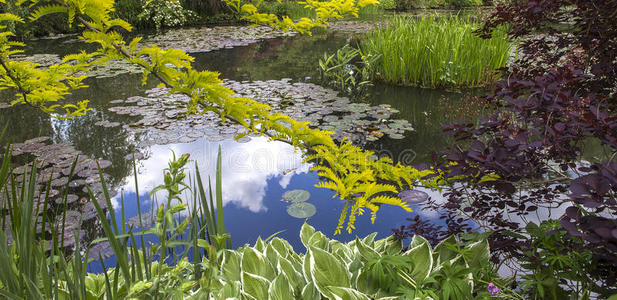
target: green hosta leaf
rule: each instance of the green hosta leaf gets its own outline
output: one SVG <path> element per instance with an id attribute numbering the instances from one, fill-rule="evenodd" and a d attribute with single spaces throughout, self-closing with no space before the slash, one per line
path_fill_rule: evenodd
<path id="1" fill-rule="evenodd" d="M 312 282 L 308 282 L 302 290 L 301 299 L 306 300 L 321 300 L 321 296 L 319 292 L 315 286 Z"/>
<path id="2" fill-rule="evenodd" d="M 280 300 L 295 299 L 293 289 L 289 282 L 287 278 L 284 274 L 280 274 L 271 282 L 269 289 L 269 299 L 274 300 Z"/>
<path id="3" fill-rule="evenodd" d="M 447 244 L 456 244 L 457 242 L 455 236 L 449 236 L 449 237 L 443 240 L 434 248 L 434 252 L 436 256 L 435 261 L 435 265 L 441 265 L 443 262 L 451 260 L 455 258 L 455 257 L 459 254 L 448 248 Z"/>
<path id="4" fill-rule="evenodd" d="M 350 277 L 344 265 L 333 255 L 321 249 L 314 247 L 310 247 L 309 251 L 306 252 L 310 254 L 309 266 L 312 279 L 319 291 L 323 294 L 327 295 L 328 292 L 327 287 L 329 286 L 350 287 Z"/>
<path id="5" fill-rule="evenodd" d="M 268 299 L 268 292 L 271 282 L 267 278 L 257 275 L 245 272 L 242 272 L 242 279 L 243 291 L 248 294 L 252 296 L 256 299 Z"/>
<path id="6" fill-rule="evenodd" d="M 273 280 L 276 276 L 276 272 L 265 255 L 252 248 L 248 247 L 244 252 L 242 256 L 241 263 L 241 271 L 256 275 L 261 276 L 269 280 Z"/>
<path id="7" fill-rule="evenodd" d="M 241 291 L 241 298 L 239 299 L 246 300 L 258 300 L 258 299 L 244 291 Z"/>
<path id="8" fill-rule="evenodd" d="M 402 253 L 403 248 L 403 244 L 401 239 L 397 239 L 392 236 L 389 237 L 381 240 L 376 243 L 376 249 L 377 247 L 377 243 L 383 241 L 383 249 L 381 250 L 377 250 L 377 251 L 387 255 L 397 255 L 401 253 Z"/>
<path id="9" fill-rule="evenodd" d="M 311 247 L 316 247 L 324 250 L 329 251 L 329 240 L 323 233 L 319 232 L 315 232 L 309 240 L 308 242 L 308 246 Z"/>
<path id="10" fill-rule="evenodd" d="M 268 244 L 265 249 L 265 254 L 272 266 L 276 266 L 278 263 L 279 258 L 281 257 L 280 253 L 276 251 L 274 247 L 270 244 Z"/>
<path id="11" fill-rule="evenodd" d="M 261 238 L 262 237 L 258 237 L 255 243 L 255 244 L 254 248 L 258 251 L 263 253 L 263 252 L 265 248 L 265 244 Z"/>
<path id="12" fill-rule="evenodd" d="M 475 268 L 482 268 L 489 264 L 490 252 L 488 241 L 486 239 L 482 239 L 482 240 L 475 242 L 471 244 L 467 247 L 470 251 L 467 261 L 470 267 Z"/>
<path id="13" fill-rule="evenodd" d="M 365 261 L 369 261 L 377 258 L 381 255 L 375 251 L 370 247 L 366 245 L 363 241 L 358 238 L 356 238 L 356 248 L 364 260 Z"/>
<path id="14" fill-rule="evenodd" d="M 364 243 L 372 248 L 375 246 L 375 242 L 374 240 L 377 234 L 377 232 L 375 232 L 368 235 L 364 238 L 362 240 Z"/>
<path id="15" fill-rule="evenodd" d="M 306 223 L 304 223 L 300 231 L 300 238 L 304 246 L 308 249 L 309 244 L 308 242 L 315 232 L 315 231 L 314 227 L 311 226 Z"/>
<path id="16" fill-rule="evenodd" d="M 278 261 L 277 269 L 279 274 L 285 274 L 290 284 L 294 289 L 300 290 L 306 285 L 306 281 L 300 272 L 297 271 L 289 260 L 281 257 Z"/>
<path id="17" fill-rule="evenodd" d="M 433 260 L 432 251 L 429 243 L 424 238 L 420 238 L 417 234 L 413 238 L 411 245 L 415 245 L 415 246 L 403 254 L 411 258 L 413 266 L 411 271 L 409 275 L 415 280 L 420 282 L 425 280 L 431 272 L 433 264 Z"/>
<path id="18" fill-rule="evenodd" d="M 303 259 L 302 268 L 302 273 L 306 281 L 312 282 L 313 280 L 310 272 L 310 268 L 311 254 L 308 250 Z"/>
<path id="19" fill-rule="evenodd" d="M 230 282 L 225 282 L 225 283 L 222 288 L 218 293 L 219 299 L 224 299 L 239 298 L 241 294 L 241 282 L 239 281 L 232 281 Z"/>
<path id="20" fill-rule="evenodd" d="M 356 289 L 368 295 L 372 295 L 376 294 L 379 290 L 379 287 L 375 285 L 373 280 L 371 280 L 370 276 L 370 272 L 361 270 L 360 268 L 359 274 L 356 281 Z"/>
<path id="21" fill-rule="evenodd" d="M 338 287 L 330 286 L 326 288 L 334 295 L 335 299 L 348 300 L 369 300 L 370 298 L 366 295 L 365 294 L 353 289 L 346 287 Z"/>
<path id="22" fill-rule="evenodd" d="M 222 271 L 225 277 L 229 281 L 241 281 L 241 255 L 236 251 L 228 250 L 223 250 L 223 254 Z"/>
<path id="23" fill-rule="evenodd" d="M 283 257 L 287 258 L 289 251 L 293 252 L 293 248 L 291 246 L 287 241 L 277 237 L 276 237 L 271 240 L 269 244 Z"/>

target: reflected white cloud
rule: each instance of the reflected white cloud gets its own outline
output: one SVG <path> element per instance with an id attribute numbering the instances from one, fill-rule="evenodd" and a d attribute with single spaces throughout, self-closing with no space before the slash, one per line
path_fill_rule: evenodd
<path id="1" fill-rule="evenodd" d="M 151 155 L 146 159 L 139 162 L 138 181 L 141 197 L 148 194 L 154 187 L 163 183 L 163 170 L 167 167 L 167 163 L 175 153 L 177 157 L 188 152 L 192 161 L 189 165 L 189 173 L 194 173 L 194 162 L 197 162 L 204 184 L 207 184 L 208 176 L 212 178 L 213 189 L 216 166 L 216 159 L 219 145 L 222 151 L 222 179 L 223 201 L 224 205 L 231 203 L 248 209 L 253 212 L 268 211 L 263 202 L 266 192 L 268 179 L 280 177 L 279 184 L 285 189 L 292 177 L 296 174 L 308 172 L 309 165 L 302 163 L 302 155 L 291 146 L 281 142 L 270 142 L 266 137 L 255 137 L 246 143 L 239 143 L 234 141 L 212 142 L 202 139 L 189 143 L 183 144 L 157 145 L 150 148 Z M 125 193 L 135 193 L 134 178 L 131 176 L 125 179 L 126 184 L 122 187 Z M 158 199 L 164 199 L 164 193 L 157 193 Z"/>

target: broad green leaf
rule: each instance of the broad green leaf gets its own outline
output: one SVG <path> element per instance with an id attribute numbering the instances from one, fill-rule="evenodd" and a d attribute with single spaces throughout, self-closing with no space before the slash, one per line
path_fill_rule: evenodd
<path id="1" fill-rule="evenodd" d="M 366 295 L 365 294 L 353 289 L 346 287 L 330 286 L 326 288 L 334 295 L 335 299 L 348 300 L 369 300 L 370 298 Z"/>
<path id="2" fill-rule="evenodd" d="M 289 282 L 287 278 L 284 274 L 280 274 L 271 282 L 269 289 L 269 299 L 274 300 L 283 300 L 294 299 L 294 293 L 292 287 Z"/>
<path id="3" fill-rule="evenodd" d="M 329 251 L 329 240 L 323 233 L 319 232 L 315 232 L 311 237 L 308 242 L 308 246 L 316 247 L 326 251 Z"/>
<path id="4" fill-rule="evenodd" d="M 269 244 L 283 257 L 287 258 L 288 254 L 289 251 L 293 251 L 293 249 L 289 243 L 287 241 L 277 237 L 276 237 L 271 240 Z"/>
<path id="5" fill-rule="evenodd" d="M 295 289 L 299 290 L 305 286 L 306 281 L 302 275 L 295 269 L 290 261 L 286 259 L 281 257 L 278 261 L 277 269 L 279 274 L 285 274 L 291 286 Z"/>
<path id="6" fill-rule="evenodd" d="M 236 251 L 228 250 L 223 250 L 223 255 L 222 270 L 223 274 L 228 281 L 241 281 L 241 258 L 240 254 Z"/>
<path id="7" fill-rule="evenodd" d="M 274 269 L 265 255 L 258 251 L 253 248 L 249 247 L 244 252 L 241 259 L 241 270 L 248 273 L 264 277 L 269 280 L 273 280 L 275 278 L 276 274 Z"/>
<path id="8" fill-rule="evenodd" d="M 401 253 L 402 253 L 403 248 L 403 244 L 401 239 L 397 239 L 393 236 L 391 236 L 384 240 L 384 248 L 383 253 L 389 255 L 397 255 Z"/>
<path id="9" fill-rule="evenodd" d="M 308 242 L 315 232 L 314 226 L 313 228 L 312 226 L 305 223 L 304 223 L 301 228 L 300 233 L 300 238 L 303 244 L 307 249 L 309 248 L 309 244 Z"/>
<path id="10" fill-rule="evenodd" d="M 377 232 L 374 232 L 368 235 L 364 238 L 362 240 L 364 243 L 372 248 L 375 246 L 375 242 L 374 240 L 377 235 Z"/>
<path id="11" fill-rule="evenodd" d="M 310 267 L 311 255 L 310 251 L 307 251 L 303 258 L 302 271 L 304 277 L 306 281 L 312 282 L 313 280 L 310 271 Z"/>
<path id="12" fill-rule="evenodd" d="M 308 282 L 302 290 L 301 299 L 306 300 L 320 300 L 322 299 L 321 295 L 315 286 L 312 282 Z"/>
<path id="13" fill-rule="evenodd" d="M 333 255 L 321 249 L 312 246 L 307 253 L 310 253 L 309 267 L 312 279 L 315 285 L 320 292 L 327 295 L 328 291 L 326 287 L 331 286 L 339 286 L 346 287 L 350 286 L 350 277 L 344 265 Z"/>
<path id="14" fill-rule="evenodd" d="M 355 286 L 357 289 L 365 294 L 369 295 L 373 295 L 377 293 L 379 291 L 379 287 L 375 286 L 374 282 L 370 279 L 370 273 L 361 269 L 360 268 L 359 274 L 356 280 L 356 284 Z"/>
<path id="15" fill-rule="evenodd" d="M 266 278 L 258 275 L 252 274 L 246 272 L 242 272 L 242 279 L 243 291 L 252 296 L 256 299 L 268 299 L 268 292 L 271 282 Z"/>
<path id="16" fill-rule="evenodd" d="M 255 243 L 254 249 L 256 249 L 258 251 L 263 253 L 263 252 L 265 249 L 265 244 L 261 238 L 262 237 L 258 237 Z"/>
<path id="17" fill-rule="evenodd" d="M 440 266 L 443 262 L 448 261 L 456 257 L 458 254 L 447 247 L 448 244 L 456 244 L 457 242 L 455 236 L 449 236 L 449 237 L 443 240 L 434 248 L 434 252 L 436 256 L 435 260 L 435 264 Z"/>
<path id="18" fill-rule="evenodd" d="M 219 299 L 224 299 L 239 298 L 241 294 L 241 283 L 238 279 L 238 281 L 226 282 L 225 283 L 218 293 L 219 297 Z"/>
<path id="19" fill-rule="evenodd" d="M 364 260 L 364 261 L 368 261 L 373 260 L 381 256 L 380 255 L 380 254 L 375 251 L 370 247 L 366 245 L 363 241 L 356 237 L 356 241 L 355 245 L 358 252 Z"/>
<path id="20" fill-rule="evenodd" d="M 409 275 L 411 275 L 414 280 L 419 281 L 424 281 L 428 277 L 431 272 L 433 265 L 433 260 L 432 251 L 430 245 L 426 240 L 422 238 L 418 238 L 418 235 L 415 235 L 412 242 L 415 246 L 403 254 L 409 257 L 412 261 L 412 269 Z"/>
<path id="21" fill-rule="evenodd" d="M 271 265 L 276 266 L 278 263 L 279 258 L 281 257 L 280 253 L 276 250 L 275 249 L 271 244 L 267 244 L 264 252 Z"/>
<path id="22" fill-rule="evenodd" d="M 467 247 L 470 251 L 467 261 L 470 267 L 475 268 L 482 268 L 489 264 L 490 255 L 490 251 L 488 242 L 485 238 L 481 240 L 471 244 Z"/>

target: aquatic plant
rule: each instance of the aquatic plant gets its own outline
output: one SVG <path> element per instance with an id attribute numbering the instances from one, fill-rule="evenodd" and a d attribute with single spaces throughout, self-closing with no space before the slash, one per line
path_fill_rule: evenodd
<path id="1" fill-rule="evenodd" d="M 321 60 L 319 60 L 319 65 L 322 76 L 325 81 L 332 84 L 338 89 L 351 94 L 360 90 L 364 86 L 371 83 L 370 78 L 371 68 L 375 62 L 379 60 L 380 55 L 363 56 L 360 50 L 352 48 L 349 43 L 329 56 L 326 52 Z"/>
<path id="2" fill-rule="evenodd" d="M 418 17 L 396 17 L 387 25 L 372 32 L 361 42 L 362 55 L 378 55 L 382 58 L 373 66 L 373 74 L 375 78 L 389 83 L 433 88 L 452 87 L 474 87 L 486 85 L 500 78 L 497 69 L 503 68 L 508 60 L 512 46 L 505 32 L 501 29 L 494 31 L 490 39 L 483 39 L 475 35 L 474 31 L 480 27 L 480 23 L 473 21 L 469 18 L 456 16 L 438 17 L 434 15 Z"/>

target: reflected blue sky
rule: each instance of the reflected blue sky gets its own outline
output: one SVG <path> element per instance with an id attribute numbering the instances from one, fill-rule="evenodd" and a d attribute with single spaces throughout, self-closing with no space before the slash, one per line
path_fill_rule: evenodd
<path id="1" fill-rule="evenodd" d="M 302 155 L 287 144 L 279 142 L 270 142 L 266 137 L 253 137 L 250 142 L 242 143 L 231 141 L 213 142 L 203 139 L 184 144 L 157 145 L 150 148 L 148 158 L 138 162 L 138 182 L 142 211 L 150 211 L 154 200 L 148 199 L 148 195 L 153 188 L 163 182 L 163 171 L 174 152 L 177 156 L 189 152 L 193 161 L 188 173 L 194 172 L 192 165 L 197 162 L 203 178 L 214 177 L 217 149 L 221 145 L 222 153 L 222 182 L 225 223 L 234 247 L 242 246 L 247 243 L 253 244 L 259 236 L 265 238 L 277 232 L 282 231 L 278 236 L 287 239 L 297 251 L 305 251 L 298 236 L 301 225 L 305 220 L 289 216 L 286 211 L 287 203 L 280 201 L 284 192 L 294 189 L 305 189 L 312 195 L 308 201 L 317 207 L 317 213 L 306 221 L 331 238 L 344 202 L 337 198 L 332 191 L 313 187 L 318 181 L 317 174 L 308 170 L 310 166 L 302 163 Z M 380 209 L 375 223 L 371 225 L 369 213 L 358 218 L 355 231 L 351 234 L 344 233 L 335 238 L 346 241 L 378 231 L 378 237 L 383 238 L 388 236 L 392 233 L 391 229 L 406 224 L 405 219 L 419 213 L 440 223 L 436 212 L 423 211 L 414 206 L 414 213 L 409 213 L 398 207 L 385 205 Z M 134 179 L 132 175 L 125 178 L 123 189 L 126 219 L 137 215 L 137 209 Z M 120 194 L 113 199 L 118 218 L 120 217 Z M 165 199 L 164 191 L 155 194 L 154 201 Z M 185 195 L 184 200 L 191 199 L 189 195 Z"/>

